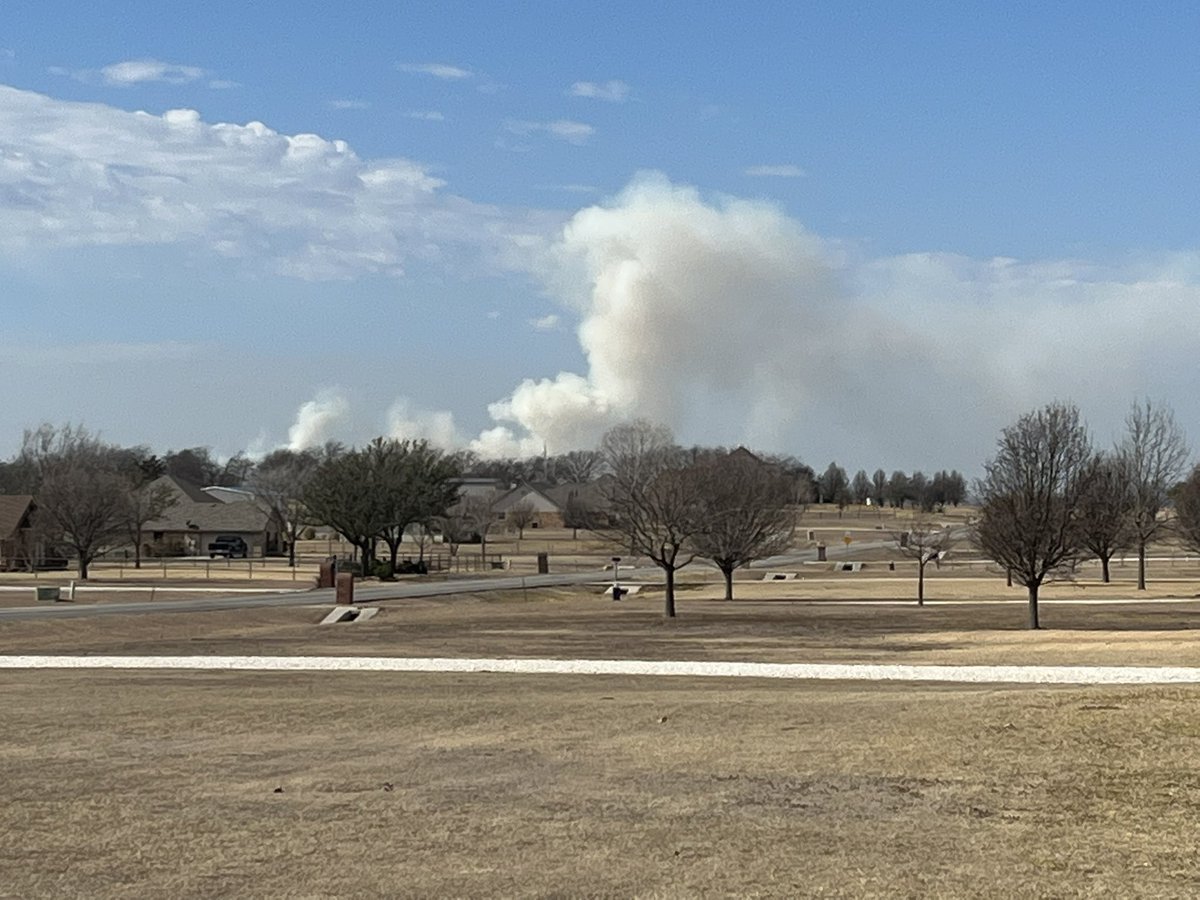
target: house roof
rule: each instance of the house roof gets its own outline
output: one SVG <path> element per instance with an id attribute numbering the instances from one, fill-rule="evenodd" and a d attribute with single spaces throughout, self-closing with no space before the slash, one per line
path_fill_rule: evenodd
<path id="1" fill-rule="evenodd" d="M 171 476 L 163 476 L 154 483 L 171 488 L 176 501 L 161 517 L 146 524 L 145 531 L 182 532 L 193 531 L 242 532 L 262 532 L 268 529 L 269 515 L 254 503 L 249 501 L 236 501 L 224 502 L 206 493 L 196 485 L 183 479 Z"/>
<path id="2" fill-rule="evenodd" d="M 33 502 L 33 495 L 25 495 L 0 495 L 0 539 L 8 539 L 19 529 Z"/>
<path id="3" fill-rule="evenodd" d="M 537 512 L 561 512 L 560 505 L 542 489 L 529 484 L 522 484 L 503 495 L 495 503 L 493 508 L 495 512 L 502 512 L 506 513 L 518 504 L 527 503 Z"/>
<path id="4" fill-rule="evenodd" d="M 574 497 L 588 506 L 595 509 L 602 509 L 608 504 L 604 489 L 607 482 L 607 476 L 596 481 L 572 483 L 565 483 L 544 487 L 541 492 L 561 509 L 565 510 L 568 503 Z"/>

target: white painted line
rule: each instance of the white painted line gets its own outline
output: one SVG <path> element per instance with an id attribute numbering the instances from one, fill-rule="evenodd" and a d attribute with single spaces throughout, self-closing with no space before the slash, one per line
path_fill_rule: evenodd
<path id="1" fill-rule="evenodd" d="M 1200 684 L 1200 667 L 1081 666 L 992 666 L 756 663 L 752 662 L 465 658 L 239 656 L 0 656 L 0 669 L 125 669 L 309 672 L 319 671 L 461 673 L 722 677 L 819 680 L 948 682 L 995 684 Z"/>

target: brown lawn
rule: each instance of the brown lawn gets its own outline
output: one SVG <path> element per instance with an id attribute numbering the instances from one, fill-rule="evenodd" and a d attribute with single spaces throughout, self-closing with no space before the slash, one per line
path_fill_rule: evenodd
<path id="1" fill-rule="evenodd" d="M 1200 688 L 989 688 L 674 678 L 419 674 L 150 672 L 0 670 L 0 897 L 199 897 L 466 896 L 1191 897 L 1200 893 L 1200 869 L 1190 841 L 1200 803 Z M 658 596 L 616 604 L 577 590 L 392 603 L 365 625 L 316 626 L 324 607 L 0 624 L 0 653 L 241 653 L 625 657 L 813 661 L 1142 663 L 1200 665 L 1195 629 L 1200 605 L 1045 606 L 1046 632 L 1027 633 L 1021 606 L 995 603 L 925 608 L 761 599 L 730 604 L 702 599 L 703 587 L 682 594 L 678 621 L 661 621 Z"/>

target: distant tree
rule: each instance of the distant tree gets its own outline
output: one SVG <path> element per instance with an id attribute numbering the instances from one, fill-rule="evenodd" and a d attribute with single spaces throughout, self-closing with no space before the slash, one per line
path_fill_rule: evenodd
<path id="1" fill-rule="evenodd" d="M 537 514 L 533 504 L 526 499 L 513 505 L 508 511 L 507 518 L 511 525 L 518 529 L 518 539 L 523 540 L 524 530 L 536 521 Z"/>
<path id="2" fill-rule="evenodd" d="M 11 460 L 0 462 L 0 494 L 31 494 L 35 489 L 37 482 L 37 472 L 30 459 L 23 455 L 18 455 Z"/>
<path id="3" fill-rule="evenodd" d="M 791 545 L 796 519 L 796 509 L 792 501 L 792 485 L 788 476 L 774 467 L 749 458 L 726 454 L 697 463 L 690 474 L 698 481 L 703 527 L 692 540 L 697 554 L 713 561 L 725 578 L 726 600 L 733 600 L 733 575 L 736 570 L 754 561 L 781 553 Z"/>
<path id="4" fill-rule="evenodd" d="M 1112 455 L 1101 453 L 1092 458 L 1087 487 L 1079 498 L 1078 525 L 1084 546 L 1100 560 L 1102 568 L 1102 582 L 1110 583 L 1110 559 L 1118 552 L 1136 544 L 1136 536 L 1132 528 L 1132 492 L 1127 470 L 1121 460 Z"/>
<path id="5" fill-rule="evenodd" d="M 814 471 L 811 467 L 794 457 L 790 456 L 764 456 L 763 461 L 775 468 L 787 477 L 790 483 L 792 502 L 801 511 L 817 497 L 817 479 Z"/>
<path id="6" fill-rule="evenodd" d="M 1177 486 L 1172 495 L 1175 509 L 1175 530 L 1184 547 L 1193 552 L 1200 552 L 1200 466 L 1196 466 L 1182 483 Z"/>
<path id="7" fill-rule="evenodd" d="M 889 478 L 887 489 L 887 497 L 889 502 L 893 507 L 903 509 L 906 501 L 910 499 L 911 488 L 908 476 L 903 471 L 895 470 Z"/>
<path id="8" fill-rule="evenodd" d="M 901 554 L 917 561 L 918 569 L 918 581 L 917 600 L 919 606 L 923 606 L 925 597 L 924 589 L 926 565 L 930 562 L 937 562 L 945 552 L 949 550 L 953 543 L 952 532 L 924 517 L 915 521 L 909 531 L 893 535 L 898 543 L 898 548 Z"/>
<path id="9" fill-rule="evenodd" d="M 603 460 L 599 452 L 595 450 L 574 450 L 555 458 L 554 470 L 560 483 L 583 483 L 590 482 L 599 477 L 603 470 Z"/>
<path id="10" fill-rule="evenodd" d="M 702 497 L 699 481 L 689 469 L 690 458 L 675 444 L 669 429 L 641 420 L 611 428 L 602 438 L 601 451 L 611 476 L 605 487 L 611 526 L 632 552 L 646 556 L 665 572 L 664 616 L 675 617 L 675 572 L 695 558 L 694 538 L 702 531 L 704 524 Z"/>
<path id="11" fill-rule="evenodd" d="M 166 474 L 203 486 L 216 485 L 222 472 L 222 467 L 213 457 L 209 447 L 194 447 L 166 453 L 162 461 Z"/>
<path id="12" fill-rule="evenodd" d="M 124 517 L 124 523 L 128 538 L 134 548 L 134 569 L 141 569 L 143 531 L 146 524 L 160 518 L 179 501 L 169 485 L 158 483 L 156 478 L 148 478 L 139 470 L 134 474 L 126 474 L 126 501 Z"/>
<path id="13" fill-rule="evenodd" d="M 884 469 L 877 469 L 872 476 L 871 495 L 872 502 L 878 507 L 883 507 L 888 496 L 888 479 Z"/>
<path id="14" fill-rule="evenodd" d="M 119 449 L 105 443 L 82 427 L 44 425 L 37 430 L 25 432 L 21 454 L 36 475 L 37 528 L 69 546 L 77 558 L 79 579 L 88 579 L 90 565 L 99 555 L 122 541 L 126 534 L 130 481 L 121 467 L 122 455 Z"/>
<path id="15" fill-rule="evenodd" d="M 1087 431 L 1075 406 L 1055 403 L 1025 415 L 1002 432 L 995 456 L 984 465 L 985 474 L 977 489 L 981 504 L 975 537 L 983 553 L 1010 572 L 1015 580 L 1028 590 L 1029 628 L 1039 628 L 1038 593 L 1043 583 L 1072 570 L 1086 551 L 1077 521 L 1080 500 L 1090 487 L 1093 452 Z"/>
<path id="16" fill-rule="evenodd" d="M 966 481 L 963 475 L 956 470 L 952 470 L 945 476 L 944 489 L 945 501 L 955 507 L 965 502 L 967 491 Z"/>
<path id="17" fill-rule="evenodd" d="M 1147 400 L 1133 405 L 1126 419 L 1126 434 L 1116 449 L 1117 457 L 1125 468 L 1130 487 L 1130 521 L 1138 553 L 1138 590 L 1146 590 L 1146 547 L 1165 525 L 1160 515 L 1168 500 L 1169 491 L 1183 477 L 1189 454 L 1188 444 L 1182 428 L 1176 424 L 1173 412 L 1168 406 Z"/>
<path id="18" fill-rule="evenodd" d="M 929 479 L 922 471 L 914 471 L 908 481 L 908 498 L 912 501 L 913 505 L 923 513 L 928 513 L 932 512 L 935 504 Z"/>
<path id="19" fill-rule="evenodd" d="M 488 535 L 495 522 L 495 505 L 501 496 L 499 492 L 488 492 L 469 495 L 462 498 L 457 505 L 457 513 L 480 541 L 480 560 L 486 560 Z"/>
<path id="20" fill-rule="evenodd" d="M 255 467 L 255 462 L 242 452 L 240 452 L 220 463 L 220 467 L 215 480 L 216 486 L 237 487 L 242 486 L 249 480 Z"/>
<path id="21" fill-rule="evenodd" d="M 441 516 L 458 498 L 458 486 L 454 480 L 460 473 L 455 460 L 426 441 L 404 441 L 377 439 L 366 448 L 371 457 L 373 476 L 385 521 L 380 536 L 389 549 L 390 566 L 394 572 L 397 565 L 399 549 L 406 529 Z"/>
<path id="22" fill-rule="evenodd" d="M 346 451 L 327 453 L 306 481 L 300 499 L 311 515 L 312 521 L 328 524 L 359 550 L 364 575 L 373 572 L 376 543 L 379 535 L 389 523 L 389 511 L 381 499 L 376 482 L 376 461 L 368 450 L 355 448 Z"/>
<path id="23" fill-rule="evenodd" d="M 819 479 L 819 492 L 818 503 L 837 503 L 841 506 L 845 506 L 845 502 L 838 502 L 846 500 L 849 483 L 845 470 L 835 462 L 831 462 Z"/>
<path id="24" fill-rule="evenodd" d="M 296 563 L 296 544 L 305 528 L 313 523 L 304 499 L 307 483 L 321 463 L 319 453 L 310 450 L 300 451 L 281 449 L 272 452 L 262 459 L 250 475 L 247 485 L 261 509 L 269 516 L 287 542 L 289 566 L 294 567 Z"/>
<path id="25" fill-rule="evenodd" d="M 870 497 L 871 493 L 871 482 L 869 477 L 865 471 L 860 469 L 855 475 L 851 484 L 851 491 L 854 502 L 859 505 L 865 505 Z"/>
<path id="26" fill-rule="evenodd" d="M 473 536 L 473 530 L 465 515 L 458 509 L 453 507 L 436 520 L 442 536 L 442 541 L 447 547 L 452 558 L 457 557 L 459 546 Z"/>
<path id="27" fill-rule="evenodd" d="M 579 528 L 590 529 L 595 527 L 595 509 L 584 499 L 576 493 L 572 493 L 568 497 L 563 508 L 563 525 L 572 529 L 573 533 L 573 540 L 577 540 Z"/>

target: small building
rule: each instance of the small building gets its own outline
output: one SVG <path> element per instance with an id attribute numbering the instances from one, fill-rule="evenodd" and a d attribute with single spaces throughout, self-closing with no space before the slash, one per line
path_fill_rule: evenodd
<path id="1" fill-rule="evenodd" d="M 32 495 L 0 495 L 0 571 L 10 571 L 32 568 L 37 554 L 32 535 L 32 526 L 31 519 L 36 506 Z"/>

